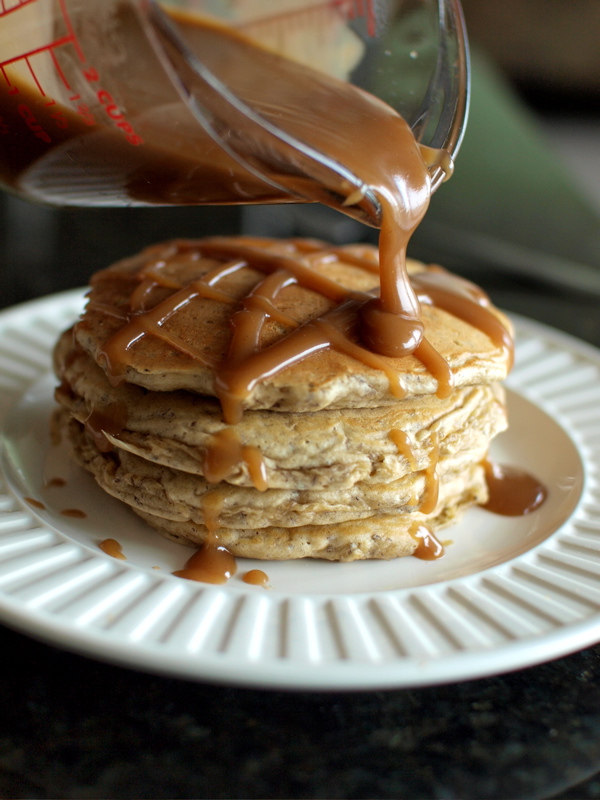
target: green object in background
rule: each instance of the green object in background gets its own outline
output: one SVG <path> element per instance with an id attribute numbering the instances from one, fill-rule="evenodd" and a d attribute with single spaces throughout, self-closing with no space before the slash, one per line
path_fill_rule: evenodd
<path id="1" fill-rule="evenodd" d="M 429 261 L 440 261 L 450 268 L 475 275 L 493 269 L 507 270 L 578 290 L 600 292 L 600 216 L 571 179 L 560 158 L 545 141 L 532 114 L 519 100 L 504 80 L 480 53 L 474 52 L 472 63 L 472 93 L 470 115 L 463 143 L 456 160 L 455 175 L 433 195 L 427 216 L 413 238 L 410 255 Z"/>

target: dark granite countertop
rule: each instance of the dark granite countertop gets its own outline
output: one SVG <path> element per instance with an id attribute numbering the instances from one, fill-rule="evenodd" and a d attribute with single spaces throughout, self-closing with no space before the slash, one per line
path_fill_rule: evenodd
<path id="1" fill-rule="evenodd" d="M 343 694 L 287 693 L 217 687 L 140 674 L 60 651 L 4 629 L 0 640 L 5 660 L 0 741 L 0 795 L 4 798 L 440 798 L 594 798 L 600 791 L 600 780 L 592 778 L 600 762 L 600 649 L 590 649 L 555 662 L 499 677 L 427 689 Z"/>
<path id="2" fill-rule="evenodd" d="M 0 651 L 4 657 L 0 717 L 0 798 L 444 798 L 600 798 L 600 681 L 600 646 L 507 675 L 452 685 L 409 690 L 344 693 L 282 692 L 207 685 L 140 673 L 66 652 L 5 628 L 0 628 Z M 600 347 L 600 320 L 597 297 L 560 291 L 510 276 L 483 273 L 477 277 L 501 307 L 552 325 Z M 3 306 L 49 291 L 83 283 L 89 273 L 84 259 L 79 265 L 71 258 L 68 274 L 53 265 L 41 275 L 12 261 L 3 274 Z M 138 239 L 160 238 L 161 231 L 140 225 Z M 126 235 L 135 237 L 135 214 Z M 92 260 L 115 256 L 94 251 Z M 90 217 L 97 223 L 108 217 L 97 214 Z"/>

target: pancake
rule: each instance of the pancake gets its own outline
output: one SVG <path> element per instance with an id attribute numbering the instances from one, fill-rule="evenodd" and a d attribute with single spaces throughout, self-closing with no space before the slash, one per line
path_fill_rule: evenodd
<path id="1" fill-rule="evenodd" d="M 440 496 L 440 502 L 447 502 L 444 486 L 469 475 L 470 468 L 483 460 L 486 454 L 486 448 L 455 455 L 439 455 L 436 446 L 427 468 L 408 473 L 400 479 L 384 483 L 358 482 L 347 489 L 278 489 L 268 488 L 263 491 L 221 482 L 217 485 L 208 483 L 202 477 L 151 462 L 123 449 L 102 453 L 80 424 L 74 423 L 69 434 L 79 460 L 93 474 L 104 489 L 131 505 L 167 518 L 205 522 L 205 502 L 219 500 L 219 527 L 260 528 L 270 526 L 293 527 L 303 524 L 331 524 L 352 519 L 366 518 L 376 513 L 409 514 L 429 503 L 430 497 Z"/>
<path id="2" fill-rule="evenodd" d="M 315 489 L 348 489 L 358 482 L 365 484 L 386 483 L 430 467 L 433 436 L 439 448 L 440 457 L 479 458 L 487 449 L 492 438 L 507 427 L 502 386 L 459 387 L 444 399 L 430 394 L 380 408 L 354 409 L 327 409 L 314 413 L 247 411 L 234 429 L 241 446 L 260 450 L 266 484 L 270 488 L 300 490 Z M 56 399 L 105 446 L 124 449 L 146 460 L 204 477 L 207 454 L 231 428 L 224 423 L 217 400 L 185 391 L 151 392 L 132 384 L 111 385 L 103 371 L 75 344 L 71 332 L 65 332 L 56 348 L 56 356 L 63 382 Z M 247 462 L 241 458 L 222 479 L 237 486 L 254 487 L 253 476 Z M 397 437 L 392 432 L 401 430 L 404 435 L 404 446 L 399 450 Z"/>
<path id="3" fill-rule="evenodd" d="M 55 426 L 70 443 L 75 460 L 92 474 L 101 488 L 124 503 L 166 537 L 194 546 L 214 540 L 238 556 L 273 560 L 308 557 L 341 560 L 402 557 L 421 551 L 422 539 L 458 519 L 468 507 L 488 499 L 484 466 L 491 440 L 508 425 L 501 382 L 511 368 L 511 325 L 480 289 L 440 268 L 409 262 L 409 273 L 420 303 L 424 339 L 400 359 L 377 355 L 362 344 L 361 309 L 378 300 L 378 250 L 366 244 L 334 248 L 312 240 L 274 240 L 237 237 L 170 242 L 149 248 L 94 275 L 83 318 L 60 338 L 55 350 L 55 370 L 59 380 Z"/>
<path id="4" fill-rule="evenodd" d="M 469 507 L 481 501 L 477 490 L 482 488 L 480 483 L 461 495 L 455 495 L 453 502 L 443 508 L 435 518 L 416 513 L 409 518 L 397 515 L 374 515 L 366 519 L 353 520 L 333 525 L 308 525 L 291 528 L 271 527 L 255 530 L 219 529 L 217 541 L 237 557 L 256 558 L 273 561 L 307 558 L 343 562 L 372 559 L 389 560 L 413 555 L 420 550 L 426 560 L 433 560 L 444 552 L 444 546 L 430 531 L 444 529 L 458 521 Z M 201 546 L 207 539 L 207 531 L 203 526 L 190 521 L 186 522 L 167 520 L 133 508 L 136 514 L 165 537 L 183 545 Z"/>
<path id="5" fill-rule="evenodd" d="M 213 488 L 200 478 L 151 463 L 122 449 L 102 454 L 83 426 L 63 413 L 54 421 L 69 438 L 77 462 L 92 474 L 102 489 L 128 505 L 133 511 L 166 536 L 182 543 L 200 546 L 212 535 L 235 556 L 274 560 L 309 557 L 345 561 L 367 558 L 397 558 L 412 553 L 418 545 L 417 531 L 423 524 L 433 531 L 455 522 L 471 504 L 485 502 L 487 494 L 483 468 L 478 463 L 465 465 L 459 470 L 449 470 L 443 458 L 437 464 L 438 473 L 433 488 L 425 471 L 414 473 L 397 482 L 367 487 L 357 483 L 350 492 L 268 490 L 263 492 L 222 483 Z M 434 487 L 432 510 L 424 513 L 420 508 Z M 219 525 L 210 524 L 216 517 Z"/>
<path id="6" fill-rule="evenodd" d="M 313 411 L 325 408 L 374 407 L 394 403 L 396 398 L 438 393 L 442 382 L 448 380 L 454 387 L 496 382 L 505 379 L 510 363 L 506 343 L 510 322 L 488 303 L 480 289 L 453 277 L 451 297 L 470 314 L 485 305 L 487 326 L 497 321 L 495 341 L 483 330 L 429 300 L 431 279 L 444 291 L 446 274 L 409 261 L 411 280 L 427 275 L 428 281 L 420 291 L 425 338 L 450 372 L 435 376 L 431 368 L 413 354 L 399 358 L 382 358 L 369 353 L 356 342 L 345 353 L 335 347 L 321 347 L 290 360 L 290 349 L 315 320 L 323 321 L 349 297 L 367 298 L 378 290 L 378 249 L 366 245 L 332 248 L 314 241 L 284 241 L 235 237 L 172 242 L 152 247 L 93 276 L 87 309 L 75 328 L 75 339 L 114 381 L 126 381 L 154 391 L 188 390 L 222 399 L 232 393 L 242 409 Z M 258 312 L 265 310 L 255 332 L 257 343 L 233 339 L 231 325 L 232 311 Z M 287 270 L 298 277 L 267 295 L 263 283 Z M 240 351 L 250 347 L 242 369 Z"/>

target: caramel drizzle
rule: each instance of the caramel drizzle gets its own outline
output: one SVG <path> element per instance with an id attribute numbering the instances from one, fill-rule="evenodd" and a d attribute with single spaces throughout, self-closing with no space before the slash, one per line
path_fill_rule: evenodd
<path id="1" fill-rule="evenodd" d="M 404 456 L 407 460 L 412 471 L 415 471 L 417 467 L 417 462 L 412 443 L 408 434 L 400 429 L 392 429 L 389 433 L 389 437 L 396 447 L 399 455 Z"/>
<path id="2" fill-rule="evenodd" d="M 436 560 L 444 555 L 444 548 L 430 528 L 426 525 L 416 522 L 410 527 L 409 534 L 417 543 L 416 549 L 412 553 L 413 556 L 422 560 Z"/>
<path id="3" fill-rule="evenodd" d="M 260 586 L 268 589 L 269 583 L 269 578 L 267 574 L 263 571 L 258 569 L 254 569 L 245 573 L 242 579 L 247 584 Z"/>
<path id="4" fill-rule="evenodd" d="M 438 386 L 436 394 L 440 399 L 446 398 L 451 394 L 454 383 L 454 377 L 448 364 L 446 361 L 424 337 L 413 353 L 433 376 L 437 381 Z"/>
<path id="5" fill-rule="evenodd" d="M 167 256 L 153 261 L 133 277 L 138 284 L 132 295 L 132 303 L 127 321 L 105 344 L 98 355 L 112 381 L 122 380 L 127 366 L 127 353 L 143 336 L 156 336 L 178 351 L 215 371 L 215 392 L 221 401 L 225 422 L 235 424 L 241 418 L 244 400 L 258 383 L 318 351 L 331 348 L 384 373 L 395 396 L 402 397 L 404 393 L 394 362 L 360 343 L 360 319 L 362 311 L 378 300 L 374 292 L 353 292 L 318 272 L 319 264 L 341 258 L 374 275 L 378 267 L 374 261 L 354 250 L 323 247 L 318 241 L 292 242 L 297 252 L 273 252 L 271 240 L 245 238 L 237 241 L 217 237 L 199 242 L 178 243 Z M 496 345 L 506 350 L 513 346 L 509 334 L 491 311 L 488 297 L 475 286 L 439 268 L 412 277 L 411 293 L 422 303 L 438 306 L 475 326 L 490 336 Z M 200 297 L 238 307 L 230 317 L 233 333 L 227 358 L 222 363 L 169 331 L 167 324 L 182 308 Z M 277 308 L 277 296 L 292 283 L 317 292 L 334 305 L 318 318 L 301 324 Z M 413 353 L 436 379 L 438 396 L 445 397 L 452 391 L 453 377 L 448 364 L 426 339 L 417 337 L 407 344 L 406 354 Z M 222 259 L 223 263 L 187 285 L 182 285 L 162 272 L 171 259 L 193 249 L 192 256 Z M 225 276 L 248 266 L 260 274 L 248 296 L 240 299 L 218 287 Z M 278 341 L 264 348 L 260 347 L 261 332 L 268 317 L 274 319 L 286 329 Z M 155 287 L 172 290 L 172 294 L 147 310 Z"/>
<path id="6" fill-rule="evenodd" d="M 429 514 L 433 512 L 437 504 L 439 495 L 439 478 L 437 472 L 437 468 L 440 454 L 439 439 L 438 434 L 434 432 L 431 436 L 432 442 L 432 447 L 430 453 L 430 462 L 428 467 L 424 470 L 425 482 L 425 489 L 418 509 L 424 514 Z"/>
<path id="7" fill-rule="evenodd" d="M 260 450 L 256 446 L 242 444 L 236 431 L 232 428 L 226 428 L 213 435 L 210 445 L 204 453 L 202 468 L 205 479 L 210 483 L 219 483 L 234 474 L 242 463 L 246 465 L 253 485 L 258 491 L 265 491 L 268 487 L 266 466 Z"/>
<path id="8" fill-rule="evenodd" d="M 430 267 L 429 271 L 419 273 L 411 278 L 419 293 L 419 301 L 423 304 L 433 305 L 455 316 L 486 333 L 495 345 L 503 350 L 509 358 L 509 366 L 512 366 L 513 350 L 513 342 L 510 333 L 500 321 L 490 310 L 490 301 L 486 294 L 474 284 L 447 271 L 440 267 Z"/>
<path id="9" fill-rule="evenodd" d="M 200 280 L 178 290 L 169 298 L 148 311 L 131 316 L 125 326 L 110 339 L 99 353 L 99 359 L 104 362 L 108 374 L 114 378 L 122 377 L 126 363 L 122 356 L 141 338 L 149 334 L 157 336 L 177 350 L 207 366 L 214 366 L 215 362 L 201 350 L 165 329 L 165 324 L 183 307 L 198 297 L 210 298 L 223 302 L 234 303 L 233 299 Z"/>
<path id="10" fill-rule="evenodd" d="M 219 518 L 223 502 L 223 496 L 217 489 L 204 495 L 202 502 L 202 507 L 204 515 L 204 523 L 207 530 L 206 537 L 202 545 L 187 561 L 183 569 L 173 572 L 174 576 L 194 581 L 215 584 L 224 584 L 237 572 L 237 564 L 235 558 L 227 548 L 221 544 L 218 536 Z"/>
<path id="11" fill-rule="evenodd" d="M 482 463 L 489 492 L 489 499 L 482 507 L 491 512 L 504 516 L 522 516 L 530 513 L 539 507 L 545 500 L 547 496 L 547 490 L 534 476 L 514 467 L 497 464 L 486 458 Z"/>
<path id="12" fill-rule="evenodd" d="M 108 437 L 109 436 L 118 437 L 123 431 L 127 423 L 128 415 L 128 410 L 126 404 L 117 402 L 107 404 L 101 409 L 92 409 L 84 421 L 84 425 L 86 430 L 92 438 L 96 446 L 100 452 L 108 452 L 114 448 Z"/>
<path id="13" fill-rule="evenodd" d="M 169 280 L 168 276 L 164 275 L 163 268 L 168 265 L 164 258 L 150 264 L 142 270 L 139 276 L 141 280 L 139 284 L 131 295 L 130 305 L 131 310 L 135 312 L 144 312 L 146 308 L 146 301 L 150 296 L 154 289 L 159 286 L 166 288 L 171 288 L 176 290 L 182 288 L 180 283 L 174 280 Z"/>
<path id="14" fill-rule="evenodd" d="M 63 488 L 66 484 L 66 479 L 59 477 L 54 477 L 47 480 L 44 484 L 46 488 Z"/>
<path id="15" fill-rule="evenodd" d="M 41 510 L 47 509 L 44 503 L 34 498 L 30 497 L 24 497 L 23 499 L 30 505 L 35 508 Z"/>
<path id="16" fill-rule="evenodd" d="M 126 556 L 124 555 L 122 545 L 115 539 L 110 538 L 104 540 L 99 543 L 99 548 L 106 554 L 118 560 L 126 560 Z"/>
<path id="17" fill-rule="evenodd" d="M 285 288 L 297 282 L 296 278 L 285 271 L 278 271 L 269 275 L 256 286 L 247 297 L 242 300 L 242 308 L 233 315 L 231 321 L 233 333 L 229 349 L 229 358 L 238 363 L 243 361 L 260 349 L 260 337 L 265 321 L 270 317 L 287 327 L 294 328 L 299 325 L 294 319 L 278 310 L 275 304 L 278 294 Z"/>
<path id="18" fill-rule="evenodd" d="M 87 513 L 81 509 L 75 508 L 68 508 L 61 510 L 60 514 L 64 516 L 77 519 L 82 519 L 87 518 Z"/>
<path id="19" fill-rule="evenodd" d="M 399 398 L 404 396 L 398 373 L 385 359 L 357 344 L 350 338 L 360 303 L 355 300 L 348 300 L 341 305 L 326 313 L 321 317 L 296 328 L 273 344 L 261 350 L 255 351 L 241 362 L 234 358 L 217 370 L 215 389 L 222 406 L 225 420 L 231 424 L 239 422 L 243 412 L 243 401 L 259 382 L 321 350 L 332 348 L 385 373 L 389 380 L 392 393 Z"/>
<path id="20" fill-rule="evenodd" d="M 126 353 L 141 338 L 147 335 L 154 335 L 171 345 L 176 350 L 198 361 L 205 366 L 216 367 L 216 361 L 193 345 L 168 331 L 165 327 L 166 323 L 184 307 L 197 298 L 210 299 L 231 305 L 235 304 L 238 299 L 218 289 L 215 285 L 224 277 L 247 266 L 246 261 L 238 259 L 222 265 L 210 271 L 200 279 L 193 281 L 186 285 L 172 279 L 161 279 L 160 268 L 167 266 L 168 260 L 162 259 L 153 263 L 140 271 L 136 277 L 140 283 L 133 293 L 130 305 L 130 313 L 124 326 L 99 351 L 99 361 L 104 364 L 107 373 L 112 380 L 117 383 L 123 378 L 126 367 Z M 145 310 L 145 302 L 157 286 L 174 289 L 174 293 L 169 297 L 148 310 Z M 95 310 L 102 310 L 95 306 L 90 306 Z"/>

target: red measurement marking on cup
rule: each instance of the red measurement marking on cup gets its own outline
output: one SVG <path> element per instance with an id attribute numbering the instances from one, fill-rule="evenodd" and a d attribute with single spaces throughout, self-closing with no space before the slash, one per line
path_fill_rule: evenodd
<path id="1" fill-rule="evenodd" d="M 375 19 L 375 15 L 373 7 L 373 0 L 331 0 L 331 4 L 340 11 L 347 19 L 366 18 L 368 25 L 369 35 L 374 35 Z"/>
<path id="2" fill-rule="evenodd" d="M 38 0 L 17 0 L 16 4 L 13 0 L 4 0 L 0 0 L 0 17 L 8 14 L 18 10 L 23 6 L 30 4 Z"/>
<path id="3" fill-rule="evenodd" d="M 62 12 L 64 21 L 68 31 L 72 43 L 75 48 L 81 62 L 85 62 L 86 59 L 77 39 L 70 19 L 66 7 L 66 0 L 59 0 L 59 4 Z"/>
<path id="4" fill-rule="evenodd" d="M 42 83 L 40 64 L 48 68 L 49 60 L 53 70 L 68 93 L 68 101 L 74 104 L 74 111 L 86 125 L 95 126 L 96 119 L 88 104 L 81 102 L 82 94 L 70 85 L 69 79 L 61 67 L 61 59 L 57 54 L 61 48 L 69 48 L 68 56 L 72 62 L 74 53 L 81 66 L 81 73 L 90 87 L 91 97 L 90 103 L 96 101 L 102 106 L 105 118 L 109 123 L 121 130 L 129 143 L 136 146 L 144 142 L 115 100 L 103 85 L 98 70 L 89 64 L 68 13 L 67 0 L 20 0 L 19 5 L 14 5 L 15 0 L 0 0 L 0 16 L 16 12 L 33 3 L 37 3 L 34 13 L 38 12 L 41 19 L 54 18 L 54 25 L 49 31 L 49 41 L 36 42 L 36 47 L 19 49 L 19 44 L 15 41 L 12 53 L 2 53 L 4 60 L 0 60 L 0 72 L 8 88 L 8 94 L 19 95 L 19 85 L 24 65 L 46 106 L 58 106 L 51 115 L 57 127 L 65 129 L 70 126 L 64 110 L 59 107 L 56 99 L 48 95 Z M 30 108 L 24 104 L 18 109 L 26 123 L 36 136 L 50 144 L 50 135 L 42 129 Z M 0 117 L 0 133 L 4 132 L 3 121 Z M 18 66 L 22 67 L 13 74 L 10 68 Z M 26 23 L 31 20 L 24 19 L 23 29 L 27 30 Z M 19 16 L 14 16 L 14 21 L 20 23 Z M 59 34 L 52 36 L 58 28 Z M 63 103 L 65 98 L 59 98 Z M 44 17 L 43 11 L 48 12 Z"/>
<path id="5" fill-rule="evenodd" d="M 366 19 L 367 32 L 369 36 L 376 36 L 376 16 L 372 0 L 322 0 L 318 2 L 308 2 L 303 6 L 293 10 L 267 16 L 244 22 L 236 26 L 238 29 L 249 30 L 274 26 L 281 27 L 291 24 L 304 26 L 314 19 L 314 14 L 328 13 L 333 10 L 348 21 L 361 18 Z"/>
<path id="6" fill-rule="evenodd" d="M 9 87 L 9 91 L 15 94 L 19 92 L 18 87 L 12 85 L 7 68 L 20 62 L 25 63 L 37 89 L 43 97 L 47 96 L 37 75 L 34 63 L 34 58 L 49 54 L 55 70 L 64 86 L 69 90 L 72 89 L 56 57 L 55 50 L 67 46 L 72 48 L 81 62 L 85 63 L 85 57 L 78 41 L 69 17 L 64 0 L 59 0 L 58 5 L 63 18 L 64 32 L 63 34 L 37 47 L 19 52 L 0 62 L 0 69 L 6 83 Z M 13 0 L 10 0 L 11 4 L 8 8 L 8 0 L 0 0 L 0 18 L 9 14 L 13 14 L 34 3 L 47 3 L 47 0 L 21 0 L 15 5 Z"/>

